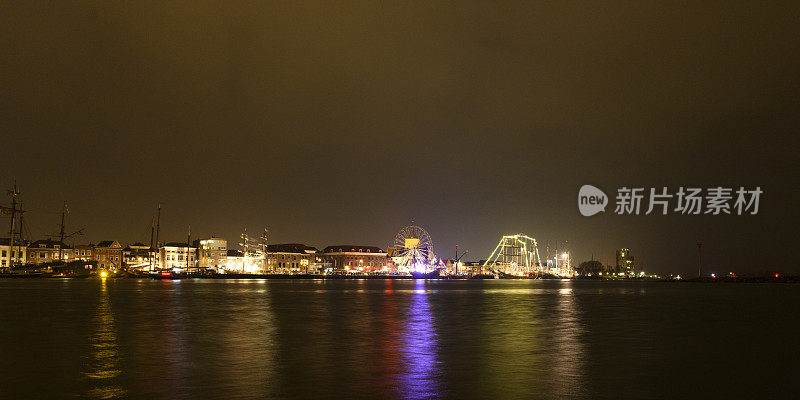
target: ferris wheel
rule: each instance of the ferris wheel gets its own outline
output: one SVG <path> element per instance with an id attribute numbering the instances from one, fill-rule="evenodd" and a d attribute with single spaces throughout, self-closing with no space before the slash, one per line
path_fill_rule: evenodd
<path id="1" fill-rule="evenodd" d="M 428 271 L 431 267 L 436 264 L 436 260 L 430 235 L 424 228 L 415 225 L 411 225 L 401 229 L 395 238 L 394 245 L 394 257 L 399 261 L 396 261 L 399 266 L 410 271 L 424 272 Z"/>

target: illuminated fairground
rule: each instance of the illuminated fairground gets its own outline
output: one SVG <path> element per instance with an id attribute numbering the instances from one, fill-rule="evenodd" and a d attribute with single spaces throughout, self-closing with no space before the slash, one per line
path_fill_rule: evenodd
<path id="1" fill-rule="evenodd" d="M 518 278 L 532 278 L 550 276 L 568 278 L 574 275 L 570 261 L 569 252 L 564 252 L 551 258 L 548 246 L 547 259 L 543 260 L 540 255 L 537 240 L 522 233 L 503 236 L 489 257 L 467 275 L 493 275 L 497 277 Z M 413 223 L 401 229 L 396 236 L 393 244 L 389 249 L 389 254 L 398 273 L 408 273 L 415 277 L 422 278 L 433 278 L 438 277 L 441 271 L 446 270 L 450 274 L 459 275 L 453 271 L 447 270 L 445 263 L 436 256 L 431 236 L 425 229 Z M 454 263 L 462 264 L 455 259 Z"/>
<path id="2" fill-rule="evenodd" d="M 571 268 L 569 254 L 565 252 L 560 257 L 548 258 L 547 262 L 543 264 L 540 256 L 536 239 L 521 233 L 519 234 L 503 236 L 491 254 L 481 266 L 484 273 L 507 276 L 524 277 L 531 277 L 546 274 L 562 277 L 572 277 L 574 273 Z"/>
<path id="3" fill-rule="evenodd" d="M 396 267 L 398 272 L 406 272 L 416 277 L 433 277 L 438 276 L 440 270 L 445 268 L 444 263 L 435 255 L 432 241 L 430 236 L 424 228 L 413 224 L 402 228 L 396 236 L 392 247 L 390 247 L 390 254 Z"/>

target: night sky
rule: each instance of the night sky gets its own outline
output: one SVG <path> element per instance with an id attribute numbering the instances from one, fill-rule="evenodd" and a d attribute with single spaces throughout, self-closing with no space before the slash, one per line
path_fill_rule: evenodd
<path id="1" fill-rule="evenodd" d="M 273 243 L 298 242 L 321 247 L 337 244 L 389 245 L 399 229 L 413 221 L 429 230 L 439 255 L 452 258 L 455 244 L 470 250 L 469 260 L 485 259 L 503 234 L 524 232 L 539 239 L 543 256 L 548 243 L 567 241 L 576 263 L 593 257 L 610 264 L 618 247 L 629 247 L 645 270 L 660 273 L 696 273 L 698 240 L 704 243 L 703 262 L 709 272 L 755 273 L 771 270 L 798 271 L 798 150 L 800 143 L 800 5 L 695 1 L 689 6 L 599 2 L 454 2 L 144 2 L 19 2 L 0 4 L 0 121 L 3 188 L 18 181 L 32 240 L 56 233 L 62 200 L 69 203 L 68 231 L 85 228 L 85 235 L 69 240 L 74 243 L 149 241 L 151 219 L 160 200 L 163 204 L 161 240 L 184 241 L 188 223 L 194 236 L 221 235 L 235 244 L 243 227 L 255 232 L 268 225 Z M 617 187 L 707 186 L 762 187 L 760 214 L 753 216 L 613 215 Z M 606 213 L 587 218 L 577 212 L 577 190 L 583 183 L 597 185 L 613 197 Z"/>

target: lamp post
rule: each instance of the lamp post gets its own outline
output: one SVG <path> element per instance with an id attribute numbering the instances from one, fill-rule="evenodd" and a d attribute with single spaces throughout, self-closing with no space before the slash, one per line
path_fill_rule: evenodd
<path id="1" fill-rule="evenodd" d="M 698 278 L 702 278 L 702 273 L 701 254 L 701 249 L 702 243 L 697 243 L 698 251 Z"/>

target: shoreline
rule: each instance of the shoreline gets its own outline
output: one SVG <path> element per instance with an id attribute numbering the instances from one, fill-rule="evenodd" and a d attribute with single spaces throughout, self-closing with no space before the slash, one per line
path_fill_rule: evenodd
<path id="1" fill-rule="evenodd" d="M 460 276 L 442 276 L 434 278 L 415 278 L 410 275 L 381 274 L 377 275 L 330 275 L 308 274 L 209 274 L 185 275 L 169 277 L 138 275 L 122 275 L 103 277 L 95 275 L 67 276 L 58 276 L 50 274 L 0 274 L 0 279 L 130 279 L 163 280 L 203 279 L 214 280 L 384 280 L 388 279 L 395 280 L 458 280 L 462 281 L 471 280 L 495 280 L 494 275 Z M 538 280 L 554 281 L 559 280 L 582 281 L 614 282 L 621 281 L 635 281 L 689 283 L 800 283 L 800 276 L 782 276 L 778 277 L 740 277 L 732 278 L 726 277 L 712 278 L 669 279 L 635 278 L 624 278 L 608 279 L 577 277 L 569 278 L 547 277 L 503 277 L 496 280 Z"/>

